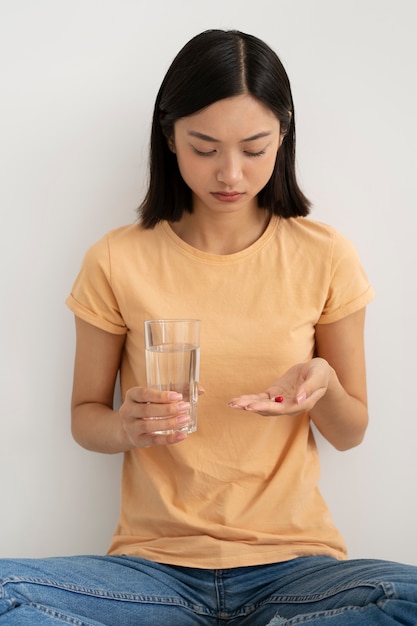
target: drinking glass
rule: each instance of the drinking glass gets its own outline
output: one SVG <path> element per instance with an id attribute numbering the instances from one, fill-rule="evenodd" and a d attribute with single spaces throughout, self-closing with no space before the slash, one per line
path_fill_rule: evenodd
<path id="1" fill-rule="evenodd" d="M 173 432 L 184 432 L 191 433 L 197 431 L 197 418 L 198 388 L 200 357 L 199 335 L 200 329 L 200 320 L 192 319 L 156 319 L 145 321 L 145 345 L 147 386 L 160 390 L 172 390 L 182 394 L 183 400 L 190 403 L 190 420 L 186 425 L 172 431 L 156 431 L 157 434 L 167 434 Z"/>

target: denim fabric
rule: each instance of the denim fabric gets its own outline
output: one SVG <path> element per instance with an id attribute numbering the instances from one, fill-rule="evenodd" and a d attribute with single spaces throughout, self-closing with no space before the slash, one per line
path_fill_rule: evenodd
<path id="1" fill-rule="evenodd" d="M 49 626 L 67 624 L 75 626 L 220 626 L 292 626 L 298 624 L 317 626 L 395 625 L 417 626 L 417 567 L 382 561 L 366 560 L 338 561 L 329 557 L 304 557 L 287 562 L 262 566 L 215 570 L 198 569 L 163 565 L 132 557 L 120 556 L 83 556 L 42 559 L 0 560 L 0 626 Z"/>

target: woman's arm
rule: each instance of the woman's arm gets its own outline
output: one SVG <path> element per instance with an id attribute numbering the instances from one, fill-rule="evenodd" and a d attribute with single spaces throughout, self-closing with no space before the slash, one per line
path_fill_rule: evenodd
<path id="1" fill-rule="evenodd" d="M 189 404 L 182 402 L 182 396 L 176 393 L 136 387 L 129 390 L 119 411 L 114 410 L 113 405 L 114 388 L 124 346 L 125 336 L 108 333 L 87 323 L 76 317 L 76 349 L 71 410 L 72 416 L 72 433 L 75 440 L 82 446 L 90 450 L 106 453 L 124 452 L 135 447 L 146 447 L 150 445 L 164 445 L 181 441 L 186 437 L 186 433 L 175 433 L 168 435 L 154 435 L 153 430 L 172 430 L 188 420 Z M 149 416 L 160 418 L 150 420 Z"/>
<path id="2" fill-rule="evenodd" d="M 364 345 L 364 330 L 365 308 L 337 322 L 316 326 L 316 351 L 317 357 L 306 363 L 296 364 L 262 393 L 233 398 L 229 403 L 231 407 L 260 413 L 264 415 L 296 415 L 302 412 L 308 412 L 312 420 L 324 437 L 339 450 L 344 450 L 354 447 L 362 441 L 368 422 Z M 273 399 L 280 395 L 279 403 Z"/>
<path id="3" fill-rule="evenodd" d="M 316 348 L 317 356 L 325 360 L 329 367 L 329 372 L 326 392 L 310 411 L 311 418 L 323 436 L 333 444 L 338 450 L 346 450 L 359 444 L 363 439 L 368 423 L 368 419 L 364 338 L 365 307 L 337 322 L 316 326 Z"/>

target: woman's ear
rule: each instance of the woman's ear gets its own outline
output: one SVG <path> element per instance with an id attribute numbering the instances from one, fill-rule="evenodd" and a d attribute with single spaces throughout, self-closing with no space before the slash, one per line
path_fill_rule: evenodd
<path id="1" fill-rule="evenodd" d="M 288 123 L 285 123 L 287 122 L 281 124 L 280 138 L 279 143 L 279 147 L 281 146 L 283 141 L 289 130 L 291 124 L 292 118 L 292 111 L 288 111 Z"/>
<path id="2" fill-rule="evenodd" d="M 167 141 L 169 149 L 175 154 L 176 152 L 175 141 L 173 136 L 172 135 L 168 137 L 167 136 Z"/>
<path id="3" fill-rule="evenodd" d="M 279 141 L 278 150 L 279 150 L 287 134 L 291 124 L 292 116 L 292 111 L 288 111 L 288 117 L 289 121 L 287 126 L 285 123 L 281 124 L 281 130 L 279 136 Z"/>

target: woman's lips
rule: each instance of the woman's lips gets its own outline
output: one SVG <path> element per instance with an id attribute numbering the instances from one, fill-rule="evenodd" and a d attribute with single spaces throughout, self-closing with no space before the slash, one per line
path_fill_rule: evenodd
<path id="1" fill-rule="evenodd" d="M 212 195 L 218 200 L 222 202 L 234 202 L 240 199 L 244 194 L 236 191 L 237 192 L 213 192 Z"/>

